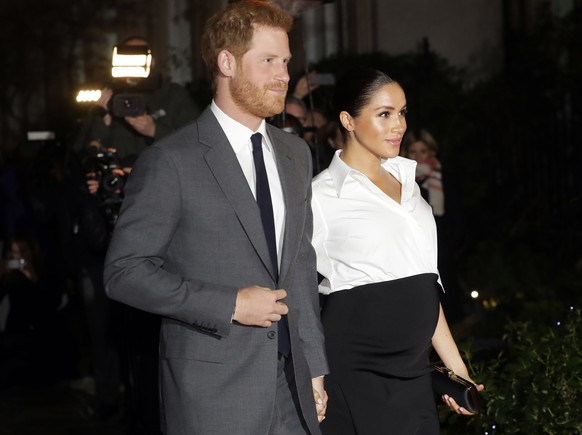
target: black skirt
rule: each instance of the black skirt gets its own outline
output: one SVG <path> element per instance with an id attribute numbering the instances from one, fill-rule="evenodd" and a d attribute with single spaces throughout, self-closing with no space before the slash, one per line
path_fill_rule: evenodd
<path id="1" fill-rule="evenodd" d="M 438 283 L 436 274 L 423 274 L 401 279 L 356 287 L 349 290 L 336 292 L 324 298 L 322 317 L 326 340 L 326 349 L 331 371 L 325 381 L 329 399 L 327 415 L 321 426 L 324 435 L 413 435 L 430 435 L 439 433 L 437 412 L 431 386 L 429 360 L 431 341 L 438 320 L 441 289 Z"/>

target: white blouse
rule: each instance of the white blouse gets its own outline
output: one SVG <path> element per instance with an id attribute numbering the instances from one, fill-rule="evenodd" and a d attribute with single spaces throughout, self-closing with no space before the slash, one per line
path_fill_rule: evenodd
<path id="1" fill-rule="evenodd" d="M 320 294 L 328 294 L 362 285 L 398 279 L 424 273 L 437 273 L 437 238 L 435 221 L 430 207 L 421 196 L 419 188 L 415 181 L 416 161 L 397 156 L 382 162 L 383 168 L 393 175 L 402 185 L 400 204 L 385 194 L 362 173 L 349 167 L 340 157 L 341 150 L 337 150 L 329 167 L 314 178 L 312 204 L 314 219 L 314 232 L 312 242 L 317 254 L 317 270 L 324 278 L 319 287 Z"/>

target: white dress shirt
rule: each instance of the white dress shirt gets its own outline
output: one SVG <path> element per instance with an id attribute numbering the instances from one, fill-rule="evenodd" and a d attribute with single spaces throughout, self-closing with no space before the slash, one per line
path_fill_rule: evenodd
<path id="1" fill-rule="evenodd" d="M 400 157 L 384 160 L 381 165 L 401 183 L 401 204 L 395 201 L 384 193 L 363 174 L 344 163 L 339 149 L 335 154 L 329 167 L 314 178 L 312 204 L 314 219 L 314 233 L 312 242 L 317 254 L 317 269 L 325 278 L 319 286 L 320 293 L 327 294 L 367 284 L 387 281 L 425 273 L 437 273 L 437 243 L 436 226 L 431 208 L 421 196 L 419 188 L 415 181 L 415 161 Z"/>
<path id="2" fill-rule="evenodd" d="M 274 149 L 267 134 L 266 129 L 265 121 L 263 120 L 257 131 L 253 131 L 227 115 L 219 108 L 213 100 L 210 107 L 218 121 L 233 149 L 246 179 L 252 192 L 256 200 L 256 175 L 254 164 L 252 149 L 251 136 L 255 133 L 261 133 L 263 138 L 262 142 L 263 154 L 271 195 L 273 209 L 276 238 L 278 264 L 280 265 L 281 251 L 285 221 L 285 209 L 282 188 L 276 164 Z"/>

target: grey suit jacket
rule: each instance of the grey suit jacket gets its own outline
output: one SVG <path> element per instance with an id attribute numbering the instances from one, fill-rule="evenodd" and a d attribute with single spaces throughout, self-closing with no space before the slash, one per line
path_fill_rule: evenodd
<path id="1" fill-rule="evenodd" d="M 322 327 L 319 318 L 315 254 L 310 242 L 312 230 L 311 197 L 311 158 L 307 146 L 301 139 L 268 125 L 267 131 L 273 144 L 285 202 L 286 220 L 278 287 L 275 282 L 258 207 L 230 144 L 212 112 L 208 107 L 197 120 L 143 152 L 136 163 L 125 189 L 126 194 L 106 259 L 105 272 L 106 291 L 111 298 L 143 310 L 163 316 L 160 344 L 161 397 L 167 434 L 243 434 L 254 435 L 267 434 L 274 404 L 277 366 L 277 325 L 267 328 L 244 326 L 231 321 L 238 289 L 252 285 L 286 289 L 292 355 L 301 408 L 313 435 L 319 433 L 310 379 L 327 373 Z"/>

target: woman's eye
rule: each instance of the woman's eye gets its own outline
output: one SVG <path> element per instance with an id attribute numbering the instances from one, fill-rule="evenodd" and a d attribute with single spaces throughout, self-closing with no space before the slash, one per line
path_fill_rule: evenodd
<path id="1" fill-rule="evenodd" d="M 385 118 L 392 119 L 396 119 L 405 117 L 407 113 L 407 111 L 405 108 L 397 113 L 391 114 L 390 112 L 386 111 L 380 113 L 379 116 Z"/>

